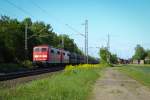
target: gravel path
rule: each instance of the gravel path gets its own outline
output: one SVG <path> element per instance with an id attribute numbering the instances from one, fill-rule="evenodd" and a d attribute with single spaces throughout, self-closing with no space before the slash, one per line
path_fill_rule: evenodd
<path id="1" fill-rule="evenodd" d="M 150 89 L 144 86 L 135 80 L 132 79 L 118 71 L 113 68 L 109 68 L 107 69 L 106 69 L 103 75 L 100 79 L 98 79 L 94 87 L 94 89 L 92 95 L 90 96 L 90 100 L 150 100 Z"/>

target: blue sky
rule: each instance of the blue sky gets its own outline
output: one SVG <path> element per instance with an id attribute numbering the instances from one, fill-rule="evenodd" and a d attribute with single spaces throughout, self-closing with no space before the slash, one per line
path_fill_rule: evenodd
<path id="1" fill-rule="evenodd" d="M 31 17 L 33 21 L 43 21 L 48 24 L 51 24 L 55 32 L 59 34 L 68 34 L 71 38 L 75 39 L 75 41 L 80 48 L 82 49 L 84 46 L 84 40 L 82 36 L 78 35 L 70 35 L 71 34 L 75 34 L 77 33 L 68 28 L 65 24 L 68 24 L 77 30 L 82 33 L 84 33 L 84 28 L 83 24 L 86 18 L 89 22 L 89 48 L 89 54 L 98 57 L 98 49 L 94 47 L 97 47 L 106 46 L 107 39 L 107 35 L 109 32 L 110 36 L 110 47 L 111 52 L 115 53 L 120 57 L 125 58 L 129 58 L 133 55 L 136 44 L 141 44 L 145 49 L 150 48 L 150 40 L 149 42 L 150 34 L 150 0 L 0 0 L 0 14 L 3 15 L 7 15 L 11 17 L 12 18 L 16 18 L 20 20 L 22 20 L 26 17 Z M 7 2 L 8 1 L 9 1 L 25 10 L 25 11 L 29 13 L 25 13 L 19 10 Z M 40 7 L 46 11 L 46 13 L 36 6 L 34 5 L 36 4 L 40 6 Z"/>

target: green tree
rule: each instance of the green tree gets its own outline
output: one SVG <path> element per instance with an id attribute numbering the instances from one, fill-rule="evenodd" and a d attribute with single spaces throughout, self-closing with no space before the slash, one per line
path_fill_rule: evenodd
<path id="1" fill-rule="evenodd" d="M 146 53 L 147 56 L 150 60 L 150 50 L 147 50 Z"/>
<path id="2" fill-rule="evenodd" d="M 146 64 L 150 64 L 150 50 L 146 50 L 146 54 L 145 61 Z"/>
<path id="3" fill-rule="evenodd" d="M 108 64 L 108 59 L 107 61 L 108 54 L 110 54 L 107 48 L 106 47 L 102 47 L 101 49 L 100 47 L 100 53 L 99 51 L 100 58 L 100 62 L 103 64 Z"/>
<path id="4" fill-rule="evenodd" d="M 146 53 L 144 49 L 141 45 L 138 44 L 135 49 L 135 53 L 133 57 L 133 59 L 138 60 L 144 60 L 145 59 Z"/>
<path id="5" fill-rule="evenodd" d="M 118 58 L 116 54 L 112 54 L 111 51 L 110 53 L 106 47 L 102 47 L 101 49 L 100 47 L 100 53 L 99 51 L 100 58 L 100 62 L 103 64 L 117 64 L 118 62 Z"/>
<path id="6" fill-rule="evenodd" d="M 65 34 L 61 35 L 63 34 L 59 35 L 59 37 L 58 37 L 60 42 L 59 43 L 57 47 L 59 48 L 63 48 L 62 43 L 63 42 L 64 42 L 64 50 L 71 51 L 69 52 L 74 52 L 79 54 L 83 54 L 83 52 L 79 49 L 74 41 L 74 39 L 72 39 L 67 35 Z M 63 40 L 64 41 L 62 41 L 62 40 Z"/>
<path id="7" fill-rule="evenodd" d="M 0 55 L 2 55 L 1 59 L 5 62 L 12 62 L 19 61 L 16 59 L 22 59 L 22 56 L 21 55 L 25 53 L 22 50 L 22 46 L 23 40 L 22 38 L 24 37 L 22 28 L 18 21 L 15 19 L 10 19 L 10 18 L 6 16 L 2 16 L 0 20 L 0 37 L 1 43 L 0 45 L 1 51 L 0 53 L 3 53 L 1 54 Z"/>
<path id="8" fill-rule="evenodd" d="M 118 62 L 118 58 L 116 54 L 111 54 L 110 58 L 110 62 L 113 64 L 117 64 Z"/>

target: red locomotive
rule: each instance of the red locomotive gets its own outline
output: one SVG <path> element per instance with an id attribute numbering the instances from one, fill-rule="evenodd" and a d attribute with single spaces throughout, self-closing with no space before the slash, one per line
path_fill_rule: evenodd
<path id="1" fill-rule="evenodd" d="M 69 63 L 69 59 L 70 53 L 67 51 L 65 51 L 61 49 L 57 49 L 52 47 L 48 45 L 43 45 L 39 46 L 35 46 L 33 49 L 33 63 L 40 64 L 38 63 L 47 64 L 61 64 L 59 63 L 63 64 L 67 64 Z"/>

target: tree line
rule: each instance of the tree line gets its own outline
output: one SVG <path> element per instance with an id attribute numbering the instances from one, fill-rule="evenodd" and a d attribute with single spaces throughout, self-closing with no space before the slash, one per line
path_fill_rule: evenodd
<path id="1" fill-rule="evenodd" d="M 135 50 L 134 54 L 130 60 L 127 61 L 131 63 L 133 63 L 130 61 L 137 60 L 139 62 L 141 60 L 143 60 L 145 64 L 150 64 L 150 49 L 144 49 L 141 45 L 137 44 L 136 48 L 135 46 Z M 99 52 L 100 58 L 100 62 L 103 64 L 117 64 L 118 63 L 118 59 L 117 55 L 110 52 L 107 48 L 108 47 L 103 47 L 101 48 L 100 48 Z"/>
<path id="2" fill-rule="evenodd" d="M 27 30 L 28 38 L 28 51 L 27 56 L 29 60 L 32 60 L 32 51 L 34 46 L 38 45 L 47 44 L 54 47 L 58 48 L 62 48 L 62 44 L 61 46 L 62 41 L 62 37 L 63 37 L 64 43 L 64 49 L 70 51 L 70 52 L 74 52 L 79 54 L 83 54 L 83 53 L 77 46 L 73 39 L 72 39 L 67 35 L 59 35 L 53 31 L 52 25 L 48 24 L 43 23 L 45 22 L 39 21 L 34 22 L 30 19 L 32 18 L 26 18 L 22 21 L 16 20 L 18 19 L 13 19 L 7 16 L 1 16 L 0 19 L 0 63 L 11 63 L 11 62 L 15 63 L 19 63 L 25 60 L 25 52 L 26 54 L 25 47 L 25 29 L 26 25 L 28 26 Z M 47 35 L 46 37 L 42 37 L 42 35 Z"/>

